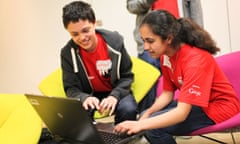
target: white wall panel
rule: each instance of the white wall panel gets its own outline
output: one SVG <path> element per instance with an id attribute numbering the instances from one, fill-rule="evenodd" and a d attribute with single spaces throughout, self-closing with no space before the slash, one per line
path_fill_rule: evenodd
<path id="1" fill-rule="evenodd" d="M 117 31 L 124 36 L 124 38 L 125 46 L 130 55 L 132 55 L 136 56 L 137 54 L 136 49 L 136 45 L 133 36 L 133 32 L 135 24 L 135 15 L 129 13 L 126 8 L 126 1 L 124 0 L 92 0 L 92 5 L 96 13 L 96 16 L 98 20 L 101 20 L 103 25 L 99 28 L 102 28 L 110 30 L 115 30 Z"/>
<path id="2" fill-rule="evenodd" d="M 221 50 L 220 54 L 227 53 L 231 51 L 230 48 L 229 31 L 227 5 L 227 0 L 202 0 L 203 15 L 204 19 L 204 27 L 212 36 L 212 37 L 216 42 L 219 48 L 220 46 Z"/>
<path id="3" fill-rule="evenodd" d="M 239 16 L 240 12 L 240 1 L 238 0 L 228 0 L 228 4 L 229 8 L 228 7 L 229 12 L 229 16 L 230 32 L 231 49 L 233 51 L 239 51 L 240 49 L 240 20 Z"/>

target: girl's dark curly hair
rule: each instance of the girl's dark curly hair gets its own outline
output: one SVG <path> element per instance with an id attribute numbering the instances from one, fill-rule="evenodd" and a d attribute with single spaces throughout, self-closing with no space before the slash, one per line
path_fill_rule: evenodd
<path id="1" fill-rule="evenodd" d="M 191 20 L 187 18 L 182 18 L 176 19 L 172 14 L 167 11 L 163 10 L 155 10 L 146 15 L 141 24 L 140 27 L 144 25 L 148 25 L 148 26 L 152 31 L 155 34 L 159 36 L 164 40 L 166 40 L 171 34 L 173 37 L 172 44 L 171 44 L 174 48 L 178 48 L 181 42 L 182 43 L 186 43 L 193 46 L 200 48 L 207 51 L 212 54 L 216 54 L 220 50 L 216 45 L 215 41 L 213 40 L 208 32 L 202 28 L 197 24 Z"/>

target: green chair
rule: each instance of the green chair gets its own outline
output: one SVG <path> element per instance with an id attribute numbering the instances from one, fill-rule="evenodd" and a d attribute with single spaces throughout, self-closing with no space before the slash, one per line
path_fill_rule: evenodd
<path id="1" fill-rule="evenodd" d="M 150 89 L 160 77 L 160 73 L 156 68 L 144 61 L 140 59 L 135 57 L 131 57 L 132 63 L 133 61 L 133 66 L 132 70 L 134 74 L 134 81 L 132 84 L 131 88 L 138 104 L 141 101 Z M 43 95 L 50 96 L 66 97 L 66 95 L 63 88 L 62 77 L 62 72 L 61 68 L 57 68 L 56 70 L 51 73 L 41 81 L 38 87 L 40 91 Z M 102 115 L 97 112 L 96 112 L 94 116 L 96 118 L 101 118 L 105 116 L 106 115 Z"/>
<path id="2" fill-rule="evenodd" d="M 0 120 L 0 144 L 37 144 L 41 133 L 42 126 L 42 122 L 40 118 L 30 104 L 24 95 L 20 94 L 0 94 L 0 109 L 1 113 Z"/>

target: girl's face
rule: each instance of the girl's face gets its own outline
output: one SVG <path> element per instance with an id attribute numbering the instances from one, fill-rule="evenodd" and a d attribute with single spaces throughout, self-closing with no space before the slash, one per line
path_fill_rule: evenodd
<path id="1" fill-rule="evenodd" d="M 87 20 L 80 20 L 77 22 L 70 22 L 67 27 L 67 31 L 71 34 L 70 35 L 75 43 L 85 50 L 87 51 L 91 51 L 95 50 L 97 43 L 97 38 L 95 32 L 95 23 L 92 23 Z"/>
<path id="2" fill-rule="evenodd" d="M 171 42 L 171 38 L 166 38 L 168 39 L 164 40 L 159 36 L 154 34 L 151 29 L 150 29 L 148 25 L 145 24 L 141 26 L 140 30 L 141 36 L 144 42 L 144 49 L 148 51 L 151 56 L 151 57 L 155 58 L 159 58 L 161 55 L 166 54 L 168 55 L 168 50 Z"/>

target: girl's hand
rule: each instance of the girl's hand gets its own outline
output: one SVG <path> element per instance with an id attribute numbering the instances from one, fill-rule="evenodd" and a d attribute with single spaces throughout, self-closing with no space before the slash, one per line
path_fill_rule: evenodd
<path id="1" fill-rule="evenodd" d="M 122 122 L 116 125 L 114 129 L 114 132 L 118 134 L 125 134 L 123 133 L 130 135 L 135 134 L 141 131 L 141 125 L 139 123 L 141 122 L 137 121 L 125 121 L 123 122 Z"/>

